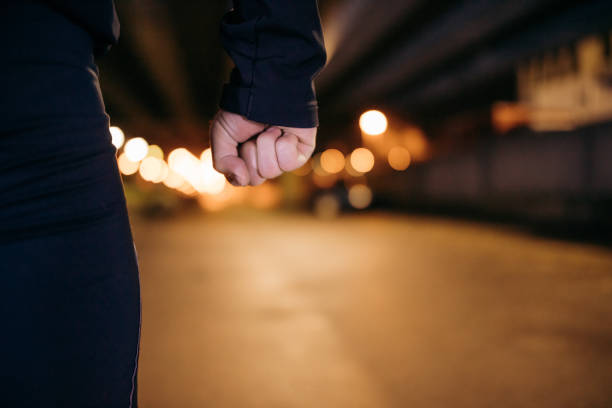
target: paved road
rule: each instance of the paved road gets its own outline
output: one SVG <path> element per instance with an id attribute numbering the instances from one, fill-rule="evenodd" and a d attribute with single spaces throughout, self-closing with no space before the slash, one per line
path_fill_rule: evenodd
<path id="1" fill-rule="evenodd" d="M 303 408 L 409 407 L 414 408 L 545 407 L 612 407 L 612 252 L 598 247 L 542 239 L 506 229 L 468 223 L 377 214 L 346 217 L 329 223 L 297 215 L 194 216 L 164 221 L 134 221 L 142 272 L 143 322 L 139 400 L 144 408 L 230 407 Z"/>

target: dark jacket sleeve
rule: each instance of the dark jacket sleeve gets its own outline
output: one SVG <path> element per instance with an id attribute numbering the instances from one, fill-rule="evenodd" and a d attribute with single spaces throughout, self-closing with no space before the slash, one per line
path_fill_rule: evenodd
<path id="1" fill-rule="evenodd" d="M 316 0 L 234 0 L 234 9 L 224 16 L 221 27 L 221 38 L 224 47 L 235 64 L 229 83 L 224 86 L 220 105 L 222 109 L 242 115 L 253 121 L 274 125 L 297 127 L 314 127 L 318 125 L 318 109 L 313 82 L 315 76 L 325 63 L 326 57 Z"/>

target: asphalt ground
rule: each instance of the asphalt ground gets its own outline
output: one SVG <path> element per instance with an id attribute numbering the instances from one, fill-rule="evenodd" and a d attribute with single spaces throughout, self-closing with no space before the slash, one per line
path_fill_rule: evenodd
<path id="1" fill-rule="evenodd" d="M 132 219 L 141 270 L 143 317 L 139 383 L 140 401 L 142 408 L 191 407 L 341 408 L 367 407 L 460 408 L 497 407 L 612 407 L 612 251 L 604 247 L 537 237 L 505 227 L 457 221 L 375 213 L 346 216 L 326 222 L 307 215 L 263 213 L 228 213 L 219 215 L 193 215 L 161 220 Z"/>

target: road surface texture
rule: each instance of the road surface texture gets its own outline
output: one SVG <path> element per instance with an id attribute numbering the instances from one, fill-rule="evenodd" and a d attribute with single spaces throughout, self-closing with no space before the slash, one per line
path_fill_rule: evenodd
<path id="1" fill-rule="evenodd" d="M 143 318 L 139 384 L 142 408 L 251 408 L 319 408 L 396 407 L 427 408 L 532 407 L 536 408 L 612 407 L 612 251 L 600 247 L 539 238 L 506 228 L 448 220 L 379 214 L 353 215 L 326 222 L 305 215 L 243 214 L 188 216 L 159 221 L 133 220 L 141 268 Z"/>

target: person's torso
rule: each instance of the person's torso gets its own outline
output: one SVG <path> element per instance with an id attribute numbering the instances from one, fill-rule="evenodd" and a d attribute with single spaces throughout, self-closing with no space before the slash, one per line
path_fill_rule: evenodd
<path id="1" fill-rule="evenodd" d="M 110 46 L 117 43 L 119 35 L 119 21 L 116 12 L 113 0 L 40 0 L 38 1 L 45 4 L 62 14 L 69 20 L 85 29 L 91 36 L 94 42 L 94 49 L 96 53 L 102 53 L 108 50 Z"/>

